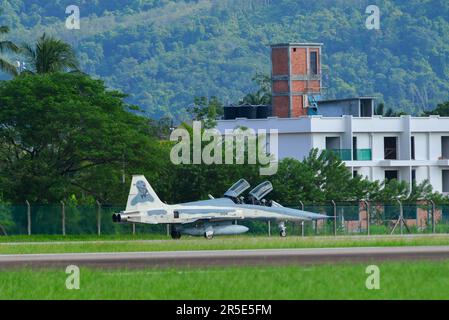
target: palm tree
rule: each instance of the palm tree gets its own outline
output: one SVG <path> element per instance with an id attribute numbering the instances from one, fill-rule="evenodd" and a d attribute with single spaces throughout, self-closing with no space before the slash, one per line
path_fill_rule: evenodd
<path id="1" fill-rule="evenodd" d="M 27 60 L 28 64 L 31 69 L 30 72 L 40 74 L 70 71 L 77 71 L 79 65 L 72 47 L 68 44 L 60 40 L 48 36 L 44 33 L 37 41 L 34 48 L 28 44 L 24 44 L 21 49 Z"/>
<path id="2" fill-rule="evenodd" d="M 17 69 L 14 65 L 5 58 L 2 54 L 8 52 L 18 52 L 19 48 L 12 42 L 7 40 L 3 40 L 2 42 L 0 39 L 0 71 L 3 71 L 12 75 L 16 75 L 18 74 Z M 9 28 L 6 26 L 0 26 L 0 35 L 5 34 L 9 32 Z"/>

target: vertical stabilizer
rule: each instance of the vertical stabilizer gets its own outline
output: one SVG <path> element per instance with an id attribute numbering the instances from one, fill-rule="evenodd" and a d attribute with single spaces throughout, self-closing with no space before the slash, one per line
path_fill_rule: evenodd
<path id="1" fill-rule="evenodd" d="M 165 206 L 158 197 L 151 186 L 143 175 L 134 175 L 132 179 L 131 185 L 126 208 L 126 211 L 134 211 L 141 210 L 149 208 L 161 208 Z"/>

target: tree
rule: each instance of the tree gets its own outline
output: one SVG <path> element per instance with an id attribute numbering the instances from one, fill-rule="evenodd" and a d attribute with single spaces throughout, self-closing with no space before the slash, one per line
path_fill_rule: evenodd
<path id="1" fill-rule="evenodd" d="M 76 73 L 53 73 L 40 75 L 23 75 L 0 84 L 0 189 L 8 200 L 22 202 L 26 199 L 30 201 L 51 202 L 58 202 L 68 195 L 74 194 L 79 197 L 86 193 L 103 202 L 123 202 L 129 186 L 122 183 L 123 170 L 131 174 L 144 173 L 154 180 L 158 180 L 158 173 L 163 174 L 163 150 L 158 141 L 151 136 L 148 120 L 129 112 L 129 106 L 123 101 L 124 95 L 116 91 L 107 91 L 102 81 L 92 79 L 85 75 Z"/>
<path id="2" fill-rule="evenodd" d="M 9 203 L 8 203 L 4 201 L 0 195 L 0 235 L 7 235 L 7 233 L 6 228 L 10 227 L 14 225 L 14 222 L 12 218 L 10 207 Z"/>
<path id="3" fill-rule="evenodd" d="M 447 102 L 436 105 L 438 106 L 433 110 L 424 112 L 424 115 L 437 115 L 445 117 L 449 117 L 449 101 Z"/>
<path id="4" fill-rule="evenodd" d="M 278 172 L 273 178 L 274 191 L 273 196 L 277 200 L 292 204 L 298 203 L 298 201 L 323 203 L 333 200 L 337 201 L 354 200 L 364 198 L 369 191 L 371 186 L 370 182 L 358 176 L 353 178 L 351 172 L 347 169 L 342 161 L 333 153 L 325 152 L 321 152 L 317 149 L 312 149 L 307 157 L 302 162 L 294 159 L 284 159 L 280 162 Z"/>
<path id="5" fill-rule="evenodd" d="M 256 83 L 259 87 L 257 91 L 253 93 L 248 93 L 240 102 L 240 104 L 245 104 L 245 103 L 253 105 L 271 105 L 272 101 L 271 84 L 271 79 L 268 75 L 257 73 L 251 80 Z"/>
<path id="6" fill-rule="evenodd" d="M 193 105 L 189 108 L 189 112 L 192 116 L 194 121 L 202 121 L 205 128 L 211 128 L 215 127 L 217 117 L 223 115 L 224 111 L 222 102 L 215 97 L 211 97 L 209 100 L 207 97 L 195 97 Z"/>
<path id="7" fill-rule="evenodd" d="M 374 115 L 378 115 L 386 117 L 398 117 L 402 115 L 406 115 L 407 113 L 402 111 L 396 112 L 391 108 L 387 108 L 385 111 L 385 105 L 382 103 L 380 103 L 376 108 L 374 113 L 376 114 Z"/>
<path id="8" fill-rule="evenodd" d="M 2 55 L 3 53 L 12 52 L 16 53 L 20 50 L 19 49 L 13 42 L 6 40 L 0 40 L 0 70 L 15 76 L 16 75 L 18 74 L 16 67 L 3 56 Z M 9 33 L 9 28 L 6 26 L 0 26 L 0 35 Z"/>
<path id="9" fill-rule="evenodd" d="M 31 68 L 30 72 L 40 74 L 57 72 L 74 71 L 78 70 L 78 63 L 73 48 L 68 44 L 60 40 L 48 36 L 44 33 L 37 41 L 34 48 L 28 44 L 24 44 L 21 49 L 22 52 L 27 60 L 28 64 Z"/>

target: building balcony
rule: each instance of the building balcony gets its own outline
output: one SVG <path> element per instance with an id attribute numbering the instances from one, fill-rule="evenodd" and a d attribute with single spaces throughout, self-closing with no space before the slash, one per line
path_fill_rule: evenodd
<path id="1" fill-rule="evenodd" d="M 371 161 L 372 159 L 372 150 L 370 149 L 358 149 L 354 150 L 354 159 L 352 159 L 352 150 L 350 149 L 329 149 L 328 151 L 333 153 L 337 155 L 342 161 Z"/>
<path id="2" fill-rule="evenodd" d="M 356 151 L 354 155 L 354 161 L 371 161 L 372 159 L 372 150 L 370 149 L 356 149 Z"/>

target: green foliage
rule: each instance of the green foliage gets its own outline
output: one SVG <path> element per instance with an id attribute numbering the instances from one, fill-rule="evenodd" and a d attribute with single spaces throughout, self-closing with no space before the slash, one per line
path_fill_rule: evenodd
<path id="1" fill-rule="evenodd" d="M 386 117 L 397 117 L 403 115 L 407 114 L 406 113 L 402 111 L 398 111 L 396 112 L 391 108 L 389 108 L 385 110 L 385 106 L 384 103 L 380 103 L 376 108 L 374 112 L 375 115 L 378 115 Z"/>
<path id="2" fill-rule="evenodd" d="M 156 166 L 161 159 L 159 143 L 150 135 L 149 123 L 143 118 L 128 112 L 128 105 L 123 102 L 124 95 L 116 91 L 107 91 L 102 81 L 92 79 L 82 74 L 65 74 L 53 73 L 40 75 L 22 75 L 0 85 L 0 172 L 0 188 L 7 199 L 21 202 L 25 200 L 57 203 L 66 196 L 82 191 L 102 201 L 121 198 L 117 194 L 124 194 L 121 179 L 123 166 L 127 165 L 136 170 Z M 149 177 L 154 177 L 158 174 L 153 172 Z"/>
<path id="3" fill-rule="evenodd" d="M 3 55 L 4 53 L 13 52 L 15 53 L 18 52 L 18 47 L 12 42 L 8 40 L 2 40 L 0 37 L 0 71 L 2 71 L 8 73 L 12 75 L 17 75 L 17 70 L 15 66 L 5 57 Z M 6 26 L 1 26 L 0 24 L 0 36 L 8 33 L 10 29 Z M 1 15 L 1 10 L 0 13 Z"/>
<path id="4" fill-rule="evenodd" d="M 219 101 L 216 97 L 212 97 L 209 99 L 206 97 L 195 97 L 193 105 L 189 108 L 189 112 L 191 115 L 193 120 L 198 121 L 202 121 L 204 128 L 212 128 L 216 126 L 216 121 L 215 121 L 218 117 L 223 115 L 224 111 L 222 102 Z"/>
<path id="5" fill-rule="evenodd" d="M 14 226 L 14 222 L 12 216 L 10 204 L 6 202 L 0 196 L 0 235 L 6 235 L 6 229 L 10 227 Z"/>
<path id="6" fill-rule="evenodd" d="M 438 115 L 444 117 L 449 117 L 449 100 L 448 102 L 442 103 L 437 105 L 437 106 L 434 110 L 428 111 L 425 112 L 424 115 Z"/>
<path id="7" fill-rule="evenodd" d="M 68 44 L 60 40 L 48 36 L 44 33 L 37 41 L 34 48 L 28 44 L 24 44 L 20 50 L 27 60 L 28 64 L 32 68 L 26 70 L 40 74 L 58 72 L 73 71 L 78 69 L 78 62 L 75 56 L 75 53 L 72 47 Z"/>
<path id="8" fill-rule="evenodd" d="M 270 76 L 264 74 L 258 73 L 253 77 L 252 81 L 256 83 L 260 87 L 257 91 L 253 93 L 248 93 L 240 102 L 240 104 L 263 105 L 271 105 L 272 101 L 271 84 L 271 80 Z"/>
<path id="9" fill-rule="evenodd" d="M 332 200 L 352 200 L 364 198 L 371 184 L 359 176 L 353 178 L 350 172 L 345 166 L 341 160 L 332 153 L 320 152 L 316 149 L 312 149 L 308 157 L 301 162 L 293 159 L 285 159 L 280 162 L 278 173 L 273 177 L 274 193 L 274 198 L 287 203 L 299 203 L 300 200 L 304 202 L 315 202 L 319 203 L 328 202 Z"/>
<path id="10" fill-rule="evenodd" d="M 233 0 L 211 1 L 152 0 L 100 1 L 77 0 L 82 15 L 81 32 L 64 29 L 64 9 L 72 2 L 63 0 L 30 3 L 24 0 L 9 0 L 2 3 L 4 12 L 0 19 L 14 30 L 11 35 L 16 42 L 29 41 L 44 31 L 72 44 L 77 52 L 82 70 L 105 80 L 108 86 L 130 93 L 129 102 L 143 107 L 151 117 L 158 118 L 166 115 L 182 120 L 187 118 L 186 109 L 195 96 L 216 97 L 226 103 L 237 101 L 249 93 L 258 91 L 250 77 L 257 73 L 270 74 L 270 44 L 291 41 L 316 41 L 324 43 L 323 60 L 326 75 L 324 81 L 326 98 L 338 98 L 359 95 L 376 95 L 387 107 L 413 114 L 418 114 L 435 106 L 440 102 L 449 100 L 449 44 L 447 40 L 449 33 L 449 6 L 446 0 L 421 1 L 415 0 L 382 0 L 375 3 L 381 8 L 381 30 L 367 30 L 365 25 L 367 1 L 335 1 L 330 5 L 328 0 L 239 1 Z"/>

